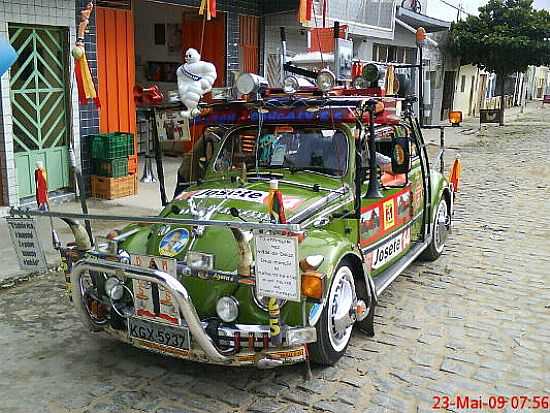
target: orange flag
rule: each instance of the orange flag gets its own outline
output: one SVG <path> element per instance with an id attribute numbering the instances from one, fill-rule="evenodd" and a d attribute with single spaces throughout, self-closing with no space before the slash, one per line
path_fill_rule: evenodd
<path id="1" fill-rule="evenodd" d="M 313 0 L 300 0 L 298 12 L 298 18 L 299 22 L 303 24 L 308 22 L 312 19 L 312 14 Z"/>

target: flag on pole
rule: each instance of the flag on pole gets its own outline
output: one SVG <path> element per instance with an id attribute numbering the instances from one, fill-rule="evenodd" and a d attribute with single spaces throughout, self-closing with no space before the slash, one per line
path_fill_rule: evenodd
<path id="1" fill-rule="evenodd" d="M 462 168 L 460 160 L 457 155 L 457 157 L 452 166 L 449 177 L 449 181 L 451 185 L 451 188 L 452 192 L 458 192 L 459 190 L 459 180 L 460 182 L 461 172 Z"/>
<path id="2" fill-rule="evenodd" d="M 278 180 L 270 180 L 270 191 L 266 201 L 267 201 L 267 206 L 268 212 L 272 219 L 272 220 L 281 224 L 287 224 L 286 217 L 284 207 L 283 198 L 282 194 L 278 188 Z"/>
<path id="3" fill-rule="evenodd" d="M 199 11 L 199 15 L 204 15 L 206 12 L 206 17 L 208 21 L 217 16 L 216 7 L 216 0 L 201 0 L 201 3 Z"/>
<path id="4" fill-rule="evenodd" d="M 313 0 L 300 0 L 298 12 L 298 18 L 299 22 L 303 24 L 308 22 L 311 20 L 312 16 Z"/>

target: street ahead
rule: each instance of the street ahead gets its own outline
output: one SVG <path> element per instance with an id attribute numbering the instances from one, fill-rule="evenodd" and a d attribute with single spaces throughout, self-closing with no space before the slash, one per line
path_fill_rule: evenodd
<path id="1" fill-rule="evenodd" d="M 85 330 L 67 300 L 61 274 L 55 274 L 0 292 L 0 412 L 30 412 L 228 412 L 232 411 L 281 412 L 321 411 L 342 412 L 405 412 L 430 411 L 435 402 L 444 412 L 444 403 L 478 400 L 488 402 L 491 395 L 511 397 L 506 402 L 507 411 L 527 411 L 536 398 L 550 395 L 550 203 L 550 124 L 540 120 L 550 118 L 550 109 L 531 114 L 503 128 L 490 128 L 481 136 L 449 138 L 449 146 L 459 147 L 463 162 L 463 183 L 457 206 L 455 227 L 444 256 L 434 263 L 416 263 L 383 294 L 376 316 L 376 338 L 367 338 L 359 333 L 355 334 L 346 356 L 334 367 L 314 370 L 314 379 L 304 383 L 302 366 L 265 371 L 248 368 L 228 368 L 195 364 L 146 353 Z M 512 398 L 529 397 L 523 409 L 511 409 Z"/>

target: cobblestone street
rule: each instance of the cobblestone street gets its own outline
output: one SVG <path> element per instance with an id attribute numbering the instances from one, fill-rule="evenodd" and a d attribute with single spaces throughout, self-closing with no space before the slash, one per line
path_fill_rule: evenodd
<path id="1" fill-rule="evenodd" d="M 431 411 L 435 396 L 456 395 L 487 399 L 490 395 L 517 396 L 550 396 L 550 230 L 547 222 L 550 217 L 550 124 L 539 121 L 544 117 L 550 122 L 550 109 L 531 113 L 503 128 L 489 127 L 480 135 L 471 135 L 467 143 L 448 141 L 450 161 L 459 148 L 463 163 L 463 178 L 455 215 L 455 225 L 443 256 L 435 263 L 415 263 L 383 293 L 376 315 L 376 336 L 372 339 L 355 332 L 346 356 L 334 367 L 314 370 L 312 380 L 304 381 L 304 366 L 263 371 L 252 368 L 229 368 L 203 365 L 166 358 L 132 348 L 101 335 L 93 336 L 85 330 L 65 296 L 63 276 L 57 273 L 0 292 L 0 411 L 8 413 L 75 412 L 154 412 L 159 413 L 214 412 L 408 412 Z"/>

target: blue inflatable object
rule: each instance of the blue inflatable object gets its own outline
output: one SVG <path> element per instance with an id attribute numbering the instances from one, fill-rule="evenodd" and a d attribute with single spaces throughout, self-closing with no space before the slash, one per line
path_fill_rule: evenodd
<path id="1" fill-rule="evenodd" d="M 0 38 L 0 75 L 1 77 L 10 67 L 14 62 L 17 58 L 17 53 L 7 40 Z"/>

